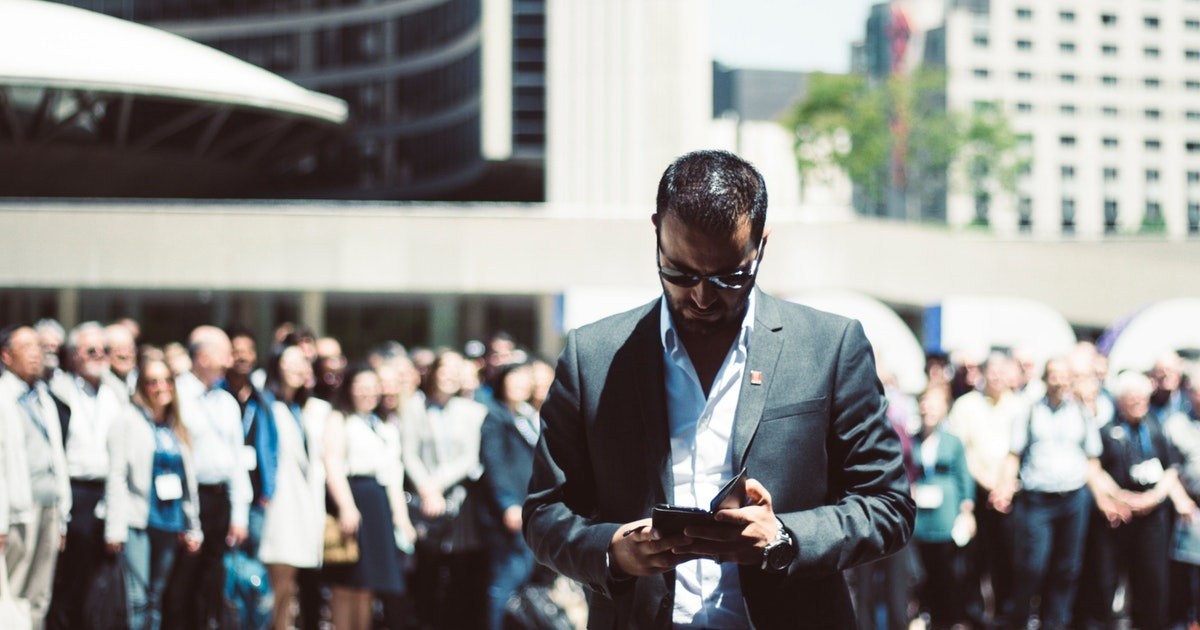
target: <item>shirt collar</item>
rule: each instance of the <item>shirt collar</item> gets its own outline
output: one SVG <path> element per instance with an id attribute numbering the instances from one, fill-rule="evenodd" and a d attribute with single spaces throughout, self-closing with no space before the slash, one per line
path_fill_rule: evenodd
<path id="1" fill-rule="evenodd" d="M 679 349 L 678 334 L 674 326 L 670 311 L 667 305 L 667 297 L 665 293 L 660 300 L 660 338 L 663 348 L 671 355 Z M 751 332 L 753 331 L 755 318 L 757 292 L 756 288 L 751 288 L 747 302 L 747 306 L 736 345 L 744 347 L 748 347 Z"/>

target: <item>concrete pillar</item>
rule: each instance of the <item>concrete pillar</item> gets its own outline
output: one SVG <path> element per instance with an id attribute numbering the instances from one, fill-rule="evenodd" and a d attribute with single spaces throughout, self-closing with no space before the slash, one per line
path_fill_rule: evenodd
<path id="1" fill-rule="evenodd" d="M 537 297 L 536 309 L 537 308 L 536 352 L 552 362 L 561 351 L 563 339 L 562 329 L 562 294 L 545 294 Z"/>
<path id="2" fill-rule="evenodd" d="M 456 295 L 433 295 L 430 300 L 430 313 L 428 337 L 431 347 L 447 346 L 456 347 L 458 342 L 459 314 L 459 301 Z"/>
<path id="3" fill-rule="evenodd" d="M 56 318 L 62 325 L 65 329 L 69 330 L 80 323 L 80 294 L 77 288 L 69 287 L 61 288 L 57 291 L 56 301 L 57 305 Z"/>
<path id="4" fill-rule="evenodd" d="M 300 294 L 299 324 L 310 327 L 318 337 L 325 334 L 326 319 L 326 305 L 324 293 L 319 291 L 305 291 Z"/>
<path id="5" fill-rule="evenodd" d="M 473 295 L 462 297 L 460 311 L 462 319 L 461 331 L 464 342 L 469 339 L 478 339 L 482 341 L 493 331 L 488 330 L 487 313 L 487 300 L 486 296 Z"/>

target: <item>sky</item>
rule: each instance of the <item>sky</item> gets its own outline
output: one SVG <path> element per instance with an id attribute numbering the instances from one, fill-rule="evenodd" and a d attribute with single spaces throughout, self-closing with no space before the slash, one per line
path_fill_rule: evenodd
<path id="1" fill-rule="evenodd" d="M 869 8 L 881 0 L 708 0 L 711 8 L 712 33 L 711 37 L 714 59 L 727 65 L 744 68 L 810 71 L 845 72 L 849 70 L 851 42 L 862 39 Z"/>

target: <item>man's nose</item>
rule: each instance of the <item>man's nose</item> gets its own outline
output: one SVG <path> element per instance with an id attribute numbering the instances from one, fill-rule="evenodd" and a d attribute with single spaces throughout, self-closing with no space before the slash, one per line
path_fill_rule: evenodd
<path id="1" fill-rule="evenodd" d="M 706 309 L 714 303 L 718 299 L 717 289 L 711 282 L 706 279 L 702 279 L 691 291 L 691 297 L 694 303 L 701 309 Z"/>

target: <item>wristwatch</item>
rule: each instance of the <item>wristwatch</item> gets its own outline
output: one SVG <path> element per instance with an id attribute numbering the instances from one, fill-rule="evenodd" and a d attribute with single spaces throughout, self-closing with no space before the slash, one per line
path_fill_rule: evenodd
<path id="1" fill-rule="evenodd" d="M 778 530 L 775 539 L 766 545 L 763 549 L 763 558 L 761 569 L 768 572 L 777 573 L 785 571 L 790 565 L 796 556 L 796 550 L 791 537 L 785 528 L 782 522 L 777 519 Z"/>

